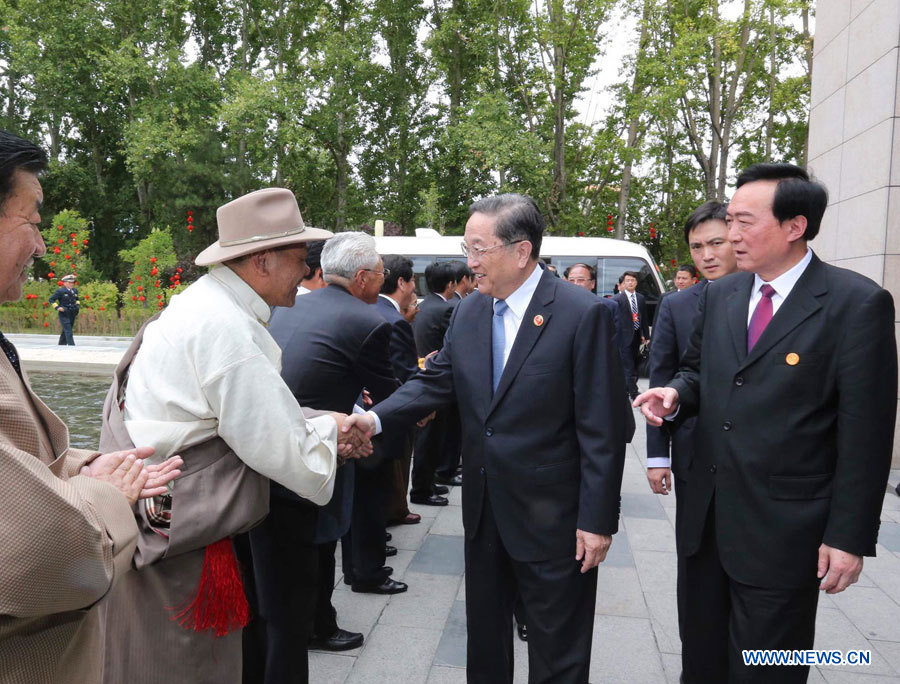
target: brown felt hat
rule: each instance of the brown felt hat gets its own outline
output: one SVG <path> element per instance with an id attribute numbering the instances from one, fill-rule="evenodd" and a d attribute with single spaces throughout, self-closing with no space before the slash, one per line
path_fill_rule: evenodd
<path id="1" fill-rule="evenodd" d="M 334 235 L 331 231 L 305 226 L 294 194 L 289 190 L 281 188 L 268 188 L 250 193 L 234 200 L 218 208 L 217 217 L 219 240 L 202 251 L 195 259 L 196 264 L 202 266 L 215 264 L 252 253 L 293 244 L 328 239 Z"/>

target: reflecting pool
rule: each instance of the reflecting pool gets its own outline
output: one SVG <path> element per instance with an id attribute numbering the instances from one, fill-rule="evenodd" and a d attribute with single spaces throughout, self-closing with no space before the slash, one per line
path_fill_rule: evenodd
<path id="1" fill-rule="evenodd" d="M 73 373 L 29 372 L 29 378 L 35 393 L 69 426 L 70 446 L 95 450 L 98 447 L 103 403 L 113 376 L 80 376 Z"/>

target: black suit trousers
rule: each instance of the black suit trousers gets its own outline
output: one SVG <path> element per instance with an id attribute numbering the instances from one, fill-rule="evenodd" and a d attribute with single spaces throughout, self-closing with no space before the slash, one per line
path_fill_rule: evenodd
<path id="1" fill-rule="evenodd" d="M 625 364 L 624 371 L 627 390 L 629 394 L 635 394 L 639 391 L 637 387 L 638 375 L 637 365 L 640 355 L 641 335 L 639 327 L 633 331 L 622 358 Z"/>
<path id="2" fill-rule="evenodd" d="M 393 460 L 385 459 L 373 467 L 363 467 L 357 463 L 350 530 L 342 539 L 342 566 L 344 574 L 354 582 L 369 584 L 381 584 L 388 577 L 384 571 L 385 559 L 385 508 L 393 471 Z"/>
<path id="3" fill-rule="evenodd" d="M 250 624 L 243 631 L 243 683 L 248 684 L 303 684 L 308 682 L 307 644 L 310 638 L 317 595 L 318 569 L 318 548 L 313 542 L 318 516 L 317 506 L 305 501 L 288 501 L 273 497 L 270 506 L 270 513 L 262 523 L 247 533 L 246 538 L 236 545 L 245 570 L 245 576 L 253 580 L 248 592 L 252 615 Z M 252 574 L 246 570 L 252 566 Z"/>
<path id="4" fill-rule="evenodd" d="M 597 569 L 581 574 L 580 564 L 574 560 L 574 538 L 572 555 L 553 560 L 530 562 L 516 561 L 509 556 L 499 535 L 489 497 L 485 495 L 478 535 L 465 541 L 466 567 L 466 603 L 468 639 L 467 654 L 467 679 L 470 684 L 503 684 L 513 682 L 513 617 L 517 596 L 521 597 L 521 614 L 517 616 L 528 628 L 529 683 L 584 684 L 588 682 L 597 580 Z"/>
<path id="5" fill-rule="evenodd" d="M 448 426 L 448 415 L 446 409 L 438 409 L 434 419 L 424 427 L 418 430 L 414 445 L 411 496 L 430 496 L 434 494 L 434 487 L 435 473 L 444 456 L 445 442 Z"/>
<path id="6" fill-rule="evenodd" d="M 728 576 L 719 558 L 715 526 L 714 501 L 708 515 L 699 552 L 684 558 L 679 574 L 679 598 L 683 679 L 686 684 L 706 684 L 713 682 L 768 684 L 801 684 L 807 681 L 809 666 L 747 666 L 743 664 L 742 649 L 808 650 L 813 648 L 818 597 L 818 581 L 810 582 L 809 586 L 798 589 L 753 587 L 736 581 Z"/>

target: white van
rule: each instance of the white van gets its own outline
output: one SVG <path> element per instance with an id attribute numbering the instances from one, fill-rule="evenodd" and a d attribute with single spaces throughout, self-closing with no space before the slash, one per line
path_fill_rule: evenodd
<path id="1" fill-rule="evenodd" d="M 608 297 L 614 293 L 617 282 L 625 271 L 634 271 L 640 273 L 638 289 L 647 299 L 651 320 L 658 300 L 665 288 L 657 266 L 648 251 L 642 245 L 610 238 L 545 236 L 542 241 L 541 257 L 544 262 L 555 265 L 561 277 L 568 266 L 578 263 L 585 263 L 597 268 L 597 293 Z M 433 229 L 421 228 L 416 230 L 416 237 L 405 236 L 375 237 L 380 255 L 395 254 L 412 258 L 417 290 L 420 297 L 427 293 L 424 276 L 425 268 L 434 261 L 466 260 L 461 248 L 462 235 L 443 236 Z"/>

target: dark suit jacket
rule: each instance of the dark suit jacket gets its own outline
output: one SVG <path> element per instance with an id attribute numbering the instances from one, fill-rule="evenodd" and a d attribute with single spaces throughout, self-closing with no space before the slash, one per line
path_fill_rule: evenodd
<path id="1" fill-rule="evenodd" d="M 449 325 L 450 319 L 456 305 L 453 298 L 448 302 L 444 300 L 437 294 L 430 293 L 419 303 L 419 311 L 412 326 L 419 356 L 423 357 L 433 351 L 441 349 L 446 331 Z"/>
<path id="2" fill-rule="evenodd" d="M 616 348 L 618 357 L 624 371 L 625 365 L 624 353 L 627 353 L 627 348 L 623 346 L 623 332 L 625 324 L 621 316 L 621 308 L 610 298 L 601 297 L 599 297 L 602 304 L 607 307 L 612 317 L 613 323 L 613 334 L 612 341 Z M 631 402 L 626 393 L 623 400 L 624 406 L 625 435 L 626 443 L 631 443 L 636 427 Z"/>
<path id="3" fill-rule="evenodd" d="M 815 256 L 748 355 L 746 345 L 752 273 L 736 273 L 712 282 L 701 296 L 700 312 L 678 375 L 669 385 L 678 389 L 682 416 L 699 412 L 695 433 L 697 449 L 687 477 L 684 550 L 689 556 L 698 549 L 710 501 L 715 497 L 715 518 L 719 556 L 728 574 L 739 582 L 761 587 L 801 587 L 815 581 L 818 548 L 821 543 L 858 555 L 874 555 L 881 507 L 891 460 L 897 391 L 897 365 L 893 300 L 888 292 L 860 274 L 821 263 Z"/>
<path id="4" fill-rule="evenodd" d="M 297 298 L 294 307 L 275 309 L 268 330 L 282 349 L 282 376 L 301 406 L 350 414 L 363 388 L 367 388 L 376 402 L 385 398 L 398 386 L 389 356 L 391 327 L 373 307 L 357 299 L 341 286 L 331 285 Z"/>
<path id="5" fill-rule="evenodd" d="M 670 382 L 677 372 L 683 355 L 687 348 L 694 322 L 699 310 L 700 296 L 707 285 L 707 280 L 681 291 L 668 293 L 660 300 L 653 329 L 653 338 L 650 350 L 649 387 L 660 387 Z M 678 473 L 679 469 L 689 467 L 693 454 L 693 431 L 696 418 L 688 418 L 677 428 L 657 427 L 647 423 L 647 458 L 660 457 L 669 458 L 670 443 L 673 470 Z"/>
<path id="6" fill-rule="evenodd" d="M 518 561 L 535 561 L 572 556 L 576 528 L 595 533 L 611 534 L 617 531 L 620 489 L 625 452 L 622 415 L 623 373 L 611 340 L 613 322 L 608 310 L 595 296 L 544 272 L 525 314 L 496 392 L 492 394 L 492 298 L 474 292 L 457 305 L 441 352 L 430 360 L 429 369 L 416 375 L 383 403 L 374 407 L 384 429 L 407 424 L 457 400 L 463 427 L 463 518 L 467 536 L 474 538 L 479 528 L 484 497 L 488 495 L 505 549 Z"/>
<path id="7" fill-rule="evenodd" d="M 631 305 L 627 293 L 623 290 L 613 297 L 621 309 L 622 320 L 627 322 L 626 333 L 625 334 L 628 338 L 625 342 L 626 345 L 631 342 L 631 337 L 627 335 L 627 330 L 633 330 L 633 319 Z M 646 298 L 640 293 L 636 291 L 638 309 L 639 323 L 639 329 L 642 336 L 646 339 L 650 338 L 649 323 L 646 310 Z"/>
<path id="8" fill-rule="evenodd" d="M 377 303 L 373 305 L 379 313 L 391 326 L 391 338 L 389 347 L 391 362 L 395 377 L 403 384 L 419 370 L 417 351 L 412 326 L 396 308 L 383 297 L 379 296 Z"/>

